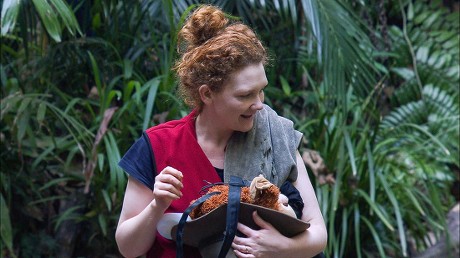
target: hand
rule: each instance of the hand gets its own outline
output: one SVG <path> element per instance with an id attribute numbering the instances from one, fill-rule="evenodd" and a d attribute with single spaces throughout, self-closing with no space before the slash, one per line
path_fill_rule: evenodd
<path id="1" fill-rule="evenodd" d="M 279 255 L 280 248 L 287 245 L 283 241 L 287 238 L 281 234 L 269 223 L 264 220 L 255 212 L 253 212 L 253 216 L 254 222 L 261 228 L 258 230 L 254 230 L 244 224 L 238 223 L 237 229 L 247 237 L 241 237 L 235 236 L 232 246 L 237 257 L 283 257 Z"/>
<path id="2" fill-rule="evenodd" d="M 180 171 L 168 166 L 161 171 L 155 178 L 155 181 L 153 193 L 154 197 L 154 201 L 157 207 L 161 209 L 166 210 L 170 205 L 173 200 L 179 199 L 182 195 L 181 191 L 183 187 L 182 180 L 183 176 Z"/>

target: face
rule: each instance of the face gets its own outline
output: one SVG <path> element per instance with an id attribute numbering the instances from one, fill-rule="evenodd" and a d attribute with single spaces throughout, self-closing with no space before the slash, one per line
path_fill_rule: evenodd
<path id="1" fill-rule="evenodd" d="M 250 65 L 230 75 L 221 92 L 215 93 L 211 93 L 212 99 L 210 107 L 214 110 L 216 124 L 228 130 L 235 131 L 247 132 L 253 127 L 254 123 L 255 114 L 263 108 L 264 94 L 263 90 L 267 85 L 268 83 L 263 65 L 261 64 Z"/>

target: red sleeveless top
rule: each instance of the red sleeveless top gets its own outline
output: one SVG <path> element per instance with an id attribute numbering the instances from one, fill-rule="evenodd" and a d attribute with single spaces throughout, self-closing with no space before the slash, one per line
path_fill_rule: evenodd
<path id="1" fill-rule="evenodd" d="M 175 168 L 183 173 L 183 187 L 182 191 L 183 195 L 180 199 L 174 201 L 165 212 L 182 212 L 189 206 L 191 201 L 201 197 L 200 191 L 202 187 L 209 183 L 215 183 L 221 181 L 216 171 L 197 142 L 196 134 L 195 121 L 198 114 L 196 111 L 192 111 L 189 115 L 179 120 L 170 121 L 150 128 L 146 130 L 155 158 L 156 168 L 158 173 L 168 166 Z M 172 257 L 176 256 L 175 245 L 174 241 L 166 239 L 156 232 L 156 240 L 147 255 L 147 258 Z M 201 257 L 197 249 L 185 245 L 184 250 L 185 257 Z"/>

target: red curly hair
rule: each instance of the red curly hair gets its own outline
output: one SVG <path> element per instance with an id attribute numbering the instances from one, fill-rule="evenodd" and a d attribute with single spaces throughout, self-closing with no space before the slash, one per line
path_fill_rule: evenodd
<path id="1" fill-rule="evenodd" d="M 209 86 L 212 91 L 220 92 L 229 75 L 249 65 L 261 63 L 265 66 L 268 61 L 268 56 L 265 48 L 254 32 L 247 26 L 241 23 L 231 23 L 226 17 L 223 11 L 214 6 L 204 5 L 193 12 L 188 18 L 178 35 L 178 51 L 182 55 L 176 64 L 174 68 L 176 70 L 179 81 L 179 92 L 186 104 L 193 108 L 201 109 L 203 104 L 198 91 L 199 87 L 205 84 Z"/>

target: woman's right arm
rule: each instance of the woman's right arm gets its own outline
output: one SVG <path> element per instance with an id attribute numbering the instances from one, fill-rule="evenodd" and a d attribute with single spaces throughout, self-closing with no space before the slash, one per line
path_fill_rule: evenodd
<path id="1" fill-rule="evenodd" d="M 181 197 L 182 181 L 182 173 L 174 168 L 167 167 L 156 176 L 153 193 L 149 188 L 134 178 L 129 177 L 119 221 L 115 235 L 119 250 L 122 255 L 126 257 L 137 257 L 146 254 L 155 240 L 157 224 L 172 201 Z"/>

